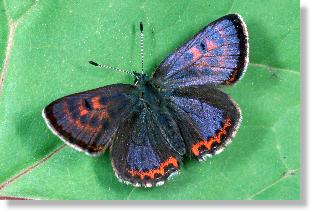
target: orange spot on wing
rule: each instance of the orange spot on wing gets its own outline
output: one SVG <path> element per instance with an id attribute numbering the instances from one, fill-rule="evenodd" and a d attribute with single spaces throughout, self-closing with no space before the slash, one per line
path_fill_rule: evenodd
<path id="1" fill-rule="evenodd" d="M 217 47 L 214 42 L 210 41 L 212 40 L 205 39 L 206 44 L 208 51 L 215 49 Z"/>
<path id="2" fill-rule="evenodd" d="M 83 127 L 80 121 L 78 120 L 77 120 L 74 122 L 76 127 L 80 129 L 84 128 Z"/>
<path id="3" fill-rule="evenodd" d="M 189 51 L 192 53 L 193 57 L 192 61 L 193 60 L 194 61 L 201 57 L 202 55 L 200 51 L 195 47 L 192 47 Z"/>
<path id="4" fill-rule="evenodd" d="M 79 112 L 80 116 L 83 116 L 87 114 L 89 112 L 85 109 L 79 108 Z"/>
<path id="5" fill-rule="evenodd" d="M 159 167 L 148 171 L 143 171 L 131 170 L 127 171 L 133 176 L 137 176 L 139 177 L 143 180 L 145 176 L 147 176 L 151 179 L 154 179 L 156 174 L 164 175 L 165 173 L 165 168 L 171 164 L 172 165 L 177 168 L 178 168 L 178 163 L 177 159 L 171 156 L 165 161 L 166 162 L 161 163 Z"/>
<path id="6" fill-rule="evenodd" d="M 93 109 L 98 109 L 102 107 L 102 106 L 99 100 L 100 100 L 100 97 L 93 97 L 91 100 Z"/>
<path id="7" fill-rule="evenodd" d="M 93 127 L 89 124 L 82 124 L 80 120 L 78 119 L 74 119 L 70 116 L 67 116 L 66 118 L 69 123 L 73 124 L 76 128 L 81 130 L 86 131 L 93 133 L 101 129 L 101 126 L 95 127 Z M 79 114 L 82 116 L 87 114 L 88 112 L 87 110 L 82 107 L 84 106 L 79 106 Z M 69 114 L 72 112 L 70 112 L 67 104 L 66 103 L 63 107 L 63 110 L 64 114 Z"/>
<path id="8" fill-rule="evenodd" d="M 79 103 L 78 111 L 79 111 L 80 116 L 84 116 L 84 115 L 88 114 L 88 110 L 83 106 L 82 101 L 84 100 L 80 100 Z"/>
<path id="9" fill-rule="evenodd" d="M 231 119 L 228 117 L 225 121 L 225 122 L 222 128 L 218 130 L 217 134 L 214 136 L 210 138 L 206 141 L 204 140 L 192 145 L 192 151 L 195 156 L 199 156 L 200 152 L 199 153 L 199 148 L 204 146 L 206 148 L 209 150 L 210 150 L 213 144 L 213 143 L 218 142 L 216 143 L 221 143 L 221 136 L 226 135 L 227 133 L 228 128 L 231 126 Z"/>

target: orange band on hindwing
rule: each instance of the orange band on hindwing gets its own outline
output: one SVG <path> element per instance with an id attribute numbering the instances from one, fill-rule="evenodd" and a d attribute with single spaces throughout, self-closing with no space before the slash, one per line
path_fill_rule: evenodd
<path id="1" fill-rule="evenodd" d="M 161 163 L 159 167 L 148 171 L 143 171 L 129 170 L 128 172 L 133 176 L 137 176 L 141 179 L 143 180 L 145 177 L 146 176 L 150 178 L 150 179 L 154 179 L 156 174 L 165 175 L 165 168 L 170 165 L 174 166 L 174 167 L 178 168 L 178 162 L 176 158 L 170 156 L 165 162 Z"/>
<path id="2" fill-rule="evenodd" d="M 195 156 L 199 156 L 200 153 L 199 150 L 202 147 L 208 148 L 206 149 L 211 150 L 212 145 L 215 143 L 221 143 L 221 137 L 227 134 L 227 131 L 228 129 L 231 125 L 231 119 L 228 117 L 225 121 L 223 127 L 220 129 L 218 131 L 216 135 L 210 138 L 206 141 L 204 140 L 197 143 L 193 144 L 192 149 L 192 151 Z"/>

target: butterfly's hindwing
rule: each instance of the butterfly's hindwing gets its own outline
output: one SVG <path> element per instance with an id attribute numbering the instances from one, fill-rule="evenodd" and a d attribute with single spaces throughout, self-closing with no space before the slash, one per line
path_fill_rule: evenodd
<path id="1" fill-rule="evenodd" d="M 241 78 L 248 64 L 248 36 L 247 29 L 244 22 L 240 16 L 236 14 L 230 14 L 219 19 L 211 23 L 171 55 L 166 58 L 160 65 L 154 74 L 154 78 L 158 81 L 160 85 L 166 88 L 176 88 L 195 85 L 214 84 L 214 85 L 225 84 L 225 85 L 232 84 Z"/>
<path id="2" fill-rule="evenodd" d="M 241 119 L 240 108 L 232 101 L 228 95 L 210 86 L 199 86 L 197 87 L 192 87 L 176 90 L 170 98 L 171 99 L 171 103 L 170 107 L 172 112 L 175 116 L 176 121 L 178 124 L 185 143 L 187 147 L 187 153 L 192 156 L 200 160 L 220 152 L 230 141 L 235 134 Z"/>
<path id="3" fill-rule="evenodd" d="M 121 119 L 131 110 L 131 106 L 134 104 L 134 100 L 130 98 L 127 94 L 133 90 L 134 86 L 119 84 L 108 86 L 63 97 L 49 104 L 43 111 L 43 117 L 53 133 L 60 137 L 63 141 L 77 149 L 90 154 L 97 154 L 103 152 L 109 144 L 109 141 L 111 137 L 116 130 Z"/>
<path id="4" fill-rule="evenodd" d="M 148 187 L 158 185 L 162 185 L 166 179 L 170 177 L 172 174 L 177 173 L 180 168 L 180 161 L 182 157 L 178 152 L 174 150 L 167 141 L 165 136 L 158 125 L 152 113 L 146 107 L 141 111 L 133 113 L 120 127 L 115 136 L 113 141 L 111 153 L 112 157 L 112 162 L 117 178 L 122 181 L 137 186 L 141 186 Z"/>

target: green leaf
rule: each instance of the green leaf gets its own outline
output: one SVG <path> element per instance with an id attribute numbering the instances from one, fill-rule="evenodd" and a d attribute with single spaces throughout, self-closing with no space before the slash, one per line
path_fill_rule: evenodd
<path id="1" fill-rule="evenodd" d="M 214 0 L 180 1 L 104 1 L 100 0 L 88 1 L 28 1 L 9 0 L 0 2 L 0 53 L 1 63 L 0 102 L 0 196 L 39 199 L 295 199 L 300 199 L 300 160 L 299 131 L 300 101 L 299 42 L 299 1 L 294 0 L 248 1 L 241 0 L 225 1 Z M 228 13 L 239 12 L 247 22 L 250 38 L 250 64 L 245 76 L 236 86 L 225 89 L 241 107 L 243 115 L 243 121 L 237 135 L 227 150 L 203 163 L 186 160 L 180 174 L 161 187 L 147 189 L 135 188 L 118 182 L 113 173 L 108 153 L 96 158 L 87 156 L 65 145 L 48 130 L 41 116 L 41 110 L 51 101 L 69 94 L 119 82 L 132 83 L 131 77 L 120 73 L 96 70 L 86 62 L 91 60 L 131 70 L 140 69 L 139 38 L 138 22 L 142 20 L 145 24 L 145 53 L 146 69 L 149 74 L 162 59 L 208 23 Z"/>

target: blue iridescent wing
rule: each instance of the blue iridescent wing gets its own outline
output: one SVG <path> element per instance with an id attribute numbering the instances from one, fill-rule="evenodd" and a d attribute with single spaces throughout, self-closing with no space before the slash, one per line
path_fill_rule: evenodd
<path id="1" fill-rule="evenodd" d="M 243 75 L 248 63 L 248 35 L 246 26 L 242 18 L 237 14 L 229 14 L 211 23 L 203 29 L 190 40 L 163 61 L 156 70 L 153 77 L 158 84 L 166 88 L 175 88 L 196 85 L 211 84 L 218 85 L 222 84 L 225 85 L 232 84 L 239 80 Z"/>
<path id="2" fill-rule="evenodd" d="M 192 87 L 193 86 L 175 90 L 170 98 L 170 102 L 168 105 L 179 127 L 187 149 L 187 156 L 194 157 L 200 160 L 204 160 L 205 158 L 221 152 L 224 148 L 231 140 L 234 135 L 235 135 L 241 119 L 241 113 L 239 108 L 235 102 L 226 94 L 219 90 L 209 86 L 202 86 Z"/>
<path id="3" fill-rule="evenodd" d="M 132 109 L 135 102 L 133 98 L 130 98 L 128 94 L 134 89 L 134 86 L 121 84 L 115 84 L 96 89 L 74 94 L 63 97 L 51 103 L 46 107 L 44 109 L 42 114 L 51 131 L 67 144 L 78 150 L 83 151 L 89 154 L 94 155 L 101 153 L 110 145 L 109 140 L 116 130 L 119 124 Z"/>
<path id="4" fill-rule="evenodd" d="M 148 187 L 161 185 L 172 175 L 180 170 L 180 161 L 185 152 L 185 147 L 182 138 L 179 133 L 178 128 L 171 120 L 165 120 L 168 118 L 160 118 L 146 108 L 141 108 L 136 112 L 132 113 L 129 118 L 121 125 L 114 137 L 111 150 L 112 164 L 117 178 L 121 181 L 134 186 L 141 186 Z M 167 124 L 171 124 L 171 128 L 168 128 Z"/>

